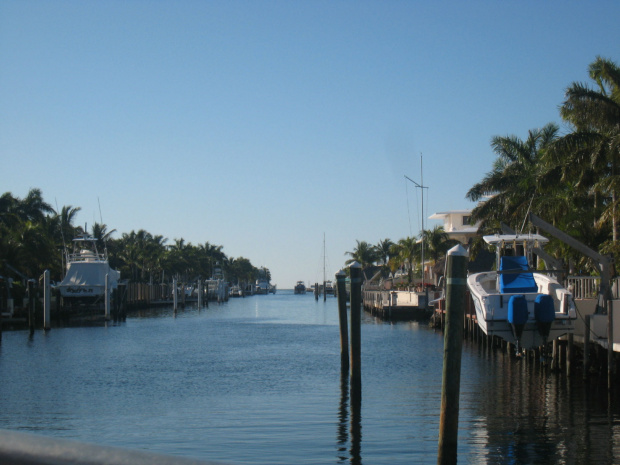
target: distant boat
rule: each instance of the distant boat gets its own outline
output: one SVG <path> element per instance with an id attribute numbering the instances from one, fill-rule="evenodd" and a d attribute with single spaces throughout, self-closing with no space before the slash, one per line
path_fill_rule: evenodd
<path id="1" fill-rule="evenodd" d="M 241 297 L 243 296 L 243 292 L 241 288 L 238 286 L 232 286 L 229 291 L 229 296 L 232 297 Z"/>
<path id="2" fill-rule="evenodd" d="M 66 263 L 66 273 L 64 278 L 57 286 L 63 299 L 92 303 L 96 303 L 100 298 L 103 302 L 105 291 L 106 274 L 108 278 L 108 287 L 110 291 L 117 288 L 120 277 L 120 272 L 110 267 L 106 250 L 99 252 L 97 248 L 97 239 L 87 233 L 83 233 L 74 238 L 72 253 L 65 249 Z"/>
<path id="3" fill-rule="evenodd" d="M 294 288 L 294 293 L 297 294 L 305 294 L 306 292 L 306 287 L 303 282 L 304 281 L 297 281 L 297 282 Z"/>
<path id="4" fill-rule="evenodd" d="M 473 274 L 467 278 L 467 284 L 474 302 L 478 325 L 486 335 L 495 335 L 517 346 L 517 350 L 535 348 L 566 334 L 573 333 L 576 317 L 576 309 L 572 294 L 566 289 L 552 276 L 532 267 L 531 260 L 533 249 L 541 246 L 549 240 L 541 235 L 533 234 L 522 235 L 509 234 L 484 236 L 485 242 L 496 247 L 497 253 L 497 270 Z"/>

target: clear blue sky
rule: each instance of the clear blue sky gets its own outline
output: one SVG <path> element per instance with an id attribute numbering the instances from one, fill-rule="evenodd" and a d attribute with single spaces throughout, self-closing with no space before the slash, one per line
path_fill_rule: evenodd
<path id="1" fill-rule="evenodd" d="M 322 281 L 324 233 L 329 275 L 338 271 L 359 239 L 375 244 L 382 239 L 398 240 L 420 231 L 420 192 L 403 175 L 421 182 L 420 153 L 424 158 L 425 216 L 440 211 L 473 207 L 465 198 L 466 191 L 489 171 L 494 158 L 488 143 L 493 136 L 514 134 L 525 139 L 528 130 L 559 121 L 558 109 L 567 86 L 576 81 L 588 81 L 587 66 L 599 55 L 620 62 L 620 1 L 258 1 L 157 0 L 143 1 L 1 1 L 0 11 L 0 190 L 23 198 L 31 187 L 39 187 L 48 203 L 82 207 L 77 224 L 100 221 L 99 202 L 104 223 L 121 233 L 141 229 L 169 238 L 222 245 L 227 256 L 249 258 L 255 266 L 267 266 L 279 288 L 292 288 L 296 280 Z"/>

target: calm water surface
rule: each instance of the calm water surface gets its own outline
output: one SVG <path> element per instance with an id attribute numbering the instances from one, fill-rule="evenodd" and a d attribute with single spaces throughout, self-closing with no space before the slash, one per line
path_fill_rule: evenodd
<path id="1" fill-rule="evenodd" d="M 389 464 L 436 463 L 443 349 L 443 335 L 416 323 L 386 324 L 365 316 L 362 328 L 362 398 L 360 410 L 351 405 L 348 379 L 340 377 L 337 299 L 316 302 L 311 295 L 295 295 L 286 290 L 275 295 L 241 298 L 203 308 L 188 307 L 175 317 L 171 309 L 154 309 L 130 315 L 125 323 L 103 327 L 56 328 L 46 334 L 39 330 L 31 340 L 27 331 L 5 332 L 0 347 L 0 428 L 237 464 L 331 464 L 346 463 Z M 585 463 L 610 464 L 620 462 L 620 399 L 608 395 L 596 382 L 583 384 L 578 376 L 570 380 L 530 363 L 515 362 L 500 352 L 488 352 L 474 343 L 465 342 L 462 363 L 458 461 L 469 464 Z"/>

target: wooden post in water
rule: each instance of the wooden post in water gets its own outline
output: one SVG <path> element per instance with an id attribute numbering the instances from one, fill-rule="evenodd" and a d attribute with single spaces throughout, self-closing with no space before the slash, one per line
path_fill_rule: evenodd
<path id="1" fill-rule="evenodd" d="M 586 315 L 585 318 L 584 342 L 583 369 L 583 379 L 587 381 L 589 367 L 590 337 L 590 315 Z"/>
<path id="2" fill-rule="evenodd" d="M 341 360 L 341 368 L 342 372 L 348 372 L 349 368 L 349 352 L 348 345 L 349 347 L 348 334 L 348 322 L 346 304 L 347 300 L 346 291 L 346 273 L 341 270 L 336 274 L 338 305 L 339 316 L 340 336 Z"/>
<path id="3" fill-rule="evenodd" d="M 104 305 L 105 319 L 106 321 L 110 320 L 110 296 L 109 279 L 109 275 L 110 274 L 106 273 L 105 278 L 105 288 Z"/>
<path id="4" fill-rule="evenodd" d="M 551 370 L 554 371 L 558 369 L 559 369 L 559 362 L 558 364 L 559 358 L 558 339 L 554 339 L 552 342 L 552 355 Z"/>
<path id="5" fill-rule="evenodd" d="M 351 331 L 350 338 L 351 352 L 350 357 L 351 377 L 353 381 L 361 379 L 361 265 L 355 261 L 350 266 L 351 288 L 350 302 L 351 314 Z"/>
<path id="6" fill-rule="evenodd" d="M 177 311 L 178 298 L 177 291 L 177 282 L 176 278 L 173 278 L 173 290 L 172 288 L 173 296 L 173 310 L 175 314 Z"/>
<path id="7" fill-rule="evenodd" d="M 573 356 L 574 334 L 569 332 L 566 350 L 566 373 L 567 377 L 571 377 L 571 368 Z"/>
<path id="8" fill-rule="evenodd" d="M 198 309 L 201 309 L 202 307 L 202 288 L 201 279 L 198 279 L 197 290 L 198 299 L 197 303 Z"/>
<path id="9" fill-rule="evenodd" d="M 28 315 L 29 323 L 29 330 L 31 337 L 34 333 L 35 325 L 35 302 L 34 281 L 33 279 L 29 279 L 27 285 L 27 293 L 29 301 L 28 309 L 29 309 Z"/>
<path id="10" fill-rule="evenodd" d="M 444 338 L 443 376 L 441 398 L 440 425 L 437 464 L 441 465 L 457 463 L 457 449 L 461 362 L 463 339 L 462 317 L 465 307 L 467 259 L 467 252 L 461 245 L 457 245 L 448 251 L 446 269 L 446 318 Z"/>
<path id="11" fill-rule="evenodd" d="M 51 327 L 50 315 L 51 311 L 51 296 L 50 275 L 50 271 L 45 269 L 44 274 L 44 287 L 43 291 L 44 301 L 44 319 L 43 326 L 44 330 L 49 330 Z"/>
<path id="12" fill-rule="evenodd" d="M 608 390 L 612 390 L 612 380 L 614 368 L 613 351 L 614 338 L 613 333 L 613 308 L 610 297 L 606 295 L 606 306 L 608 314 L 608 325 L 607 332 L 608 348 L 607 352 L 608 356 Z"/>

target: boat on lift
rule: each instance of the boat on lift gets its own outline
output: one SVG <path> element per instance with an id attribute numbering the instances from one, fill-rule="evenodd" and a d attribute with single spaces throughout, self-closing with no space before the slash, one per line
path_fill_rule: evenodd
<path id="1" fill-rule="evenodd" d="M 66 262 L 66 273 L 63 279 L 57 286 L 65 303 L 96 303 L 105 296 L 106 274 L 108 278 L 108 292 L 117 288 L 120 277 L 120 272 L 110 267 L 106 248 L 101 253 L 97 247 L 97 239 L 86 232 L 73 238 L 73 248 L 71 252 L 65 250 Z"/>
<path id="2" fill-rule="evenodd" d="M 466 279 L 475 306 L 477 322 L 484 333 L 490 336 L 494 335 L 516 345 L 517 354 L 523 349 L 530 349 L 541 346 L 566 334 L 573 333 L 576 319 L 576 308 L 572 294 L 555 279 L 551 272 L 544 270 L 536 270 L 533 264 L 534 250 L 543 246 L 549 240 L 545 237 L 537 234 L 507 234 L 486 236 L 482 237 L 486 243 L 496 248 L 496 270 L 473 274 Z"/>

